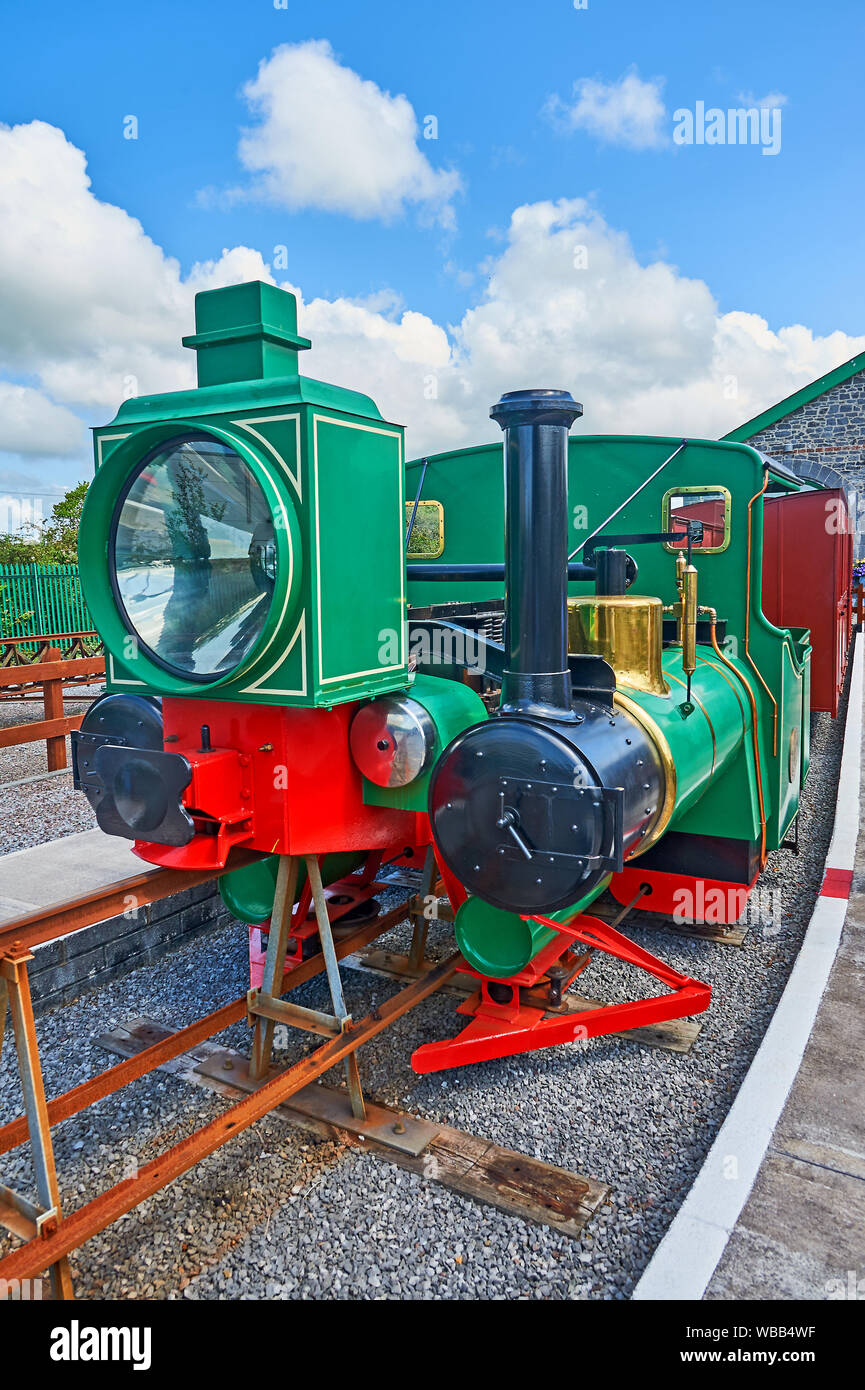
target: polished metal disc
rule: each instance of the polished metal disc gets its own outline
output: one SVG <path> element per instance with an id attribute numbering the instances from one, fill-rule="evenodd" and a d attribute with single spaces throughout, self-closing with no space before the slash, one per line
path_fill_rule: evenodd
<path id="1" fill-rule="evenodd" d="M 374 700 L 361 708 L 355 716 L 350 729 L 350 747 L 355 763 L 368 780 L 382 787 L 401 787 L 412 783 L 430 764 L 436 740 L 435 724 L 426 710 L 419 702 L 406 695 L 387 695 Z"/>

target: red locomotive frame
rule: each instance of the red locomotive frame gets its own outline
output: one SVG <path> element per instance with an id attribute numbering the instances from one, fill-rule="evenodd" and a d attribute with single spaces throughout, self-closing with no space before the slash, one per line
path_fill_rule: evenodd
<path id="1" fill-rule="evenodd" d="M 323 709 L 304 709 L 168 697 L 163 700 L 164 739 L 166 750 L 184 755 L 192 766 L 192 780 L 183 793 L 183 803 L 195 823 L 196 833 L 188 844 L 176 847 L 136 841 L 136 852 L 147 861 L 167 867 L 197 869 L 222 867 L 235 844 L 264 853 L 303 855 L 352 850 L 367 851 L 429 844 L 430 833 L 427 815 L 364 804 L 362 777 L 351 757 L 348 730 L 358 704 L 354 702 Z M 202 749 L 202 727 L 208 728 L 210 748 Z"/>

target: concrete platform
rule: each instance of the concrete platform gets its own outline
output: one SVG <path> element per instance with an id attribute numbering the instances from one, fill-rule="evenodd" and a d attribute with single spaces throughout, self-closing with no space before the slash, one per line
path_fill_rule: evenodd
<path id="1" fill-rule="evenodd" d="M 142 871 L 147 865 L 132 852 L 132 842 L 109 836 L 98 828 L 64 837 L 47 843 L 0 856 L 0 923 L 57 902 L 93 891 L 117 879 Z"/>
<path id="2" fill-rule="evenodd" d="M 635 1300 L 778 1300 L 865 1298 L 865 1022 L 861 1004 L 865 982 L 865 662 L 865 634 L 856 634 L 832 839 L 816 904 L 794 967 L 762 1041 L 721 1128 L 687 1196 L 633 1292 Z"/>
<path id="3" fill-rule="evenodd" d="M 834 1297 L 865 1296 L 865 974 L 865 798 L 863 794 L 853 881 L 840 948 L 797 1076 L 750 1195 L 705 1295 L 708 1299 L 823 1299 Z"/>
<path id="4" fill-rule="evenodd" d="M 36 1011 L 65 1003 L 131 969 L 151 962 L 192 938 L 208 933 L 230 920 L 214 881 L 206 883 L 35 947 L 29 972 Z M 96 829 L 74 834 L 37 846 L 0 856 L 0 924 L 43 907 L 100 889 L 107 884 L 146 870 L 148 865 L 133 853 L 131 843 Z M 245 928 L 238 927 L 241 950 Z"/>

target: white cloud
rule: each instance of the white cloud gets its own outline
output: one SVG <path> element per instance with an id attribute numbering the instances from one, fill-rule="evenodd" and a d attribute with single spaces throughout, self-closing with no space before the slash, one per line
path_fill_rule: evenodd
<path id="1" fill-rule="evenodd" d="M 424 314 L 395 307 L 384 313 L 360 301 L 342 298 L 336 300 L 314 299 L 305 304 L 299 287 L 282 282 L 298 296 L 301 331 L 312 339 L 313 349 L 303 355 L 302 368 L 305 374 L 370 394 L 386 418 L 409 425 L 412 447 L 449 448 L 468 441 L 474 422 L 454 384 L 461 374 L 446 329 Z"/>
<path id="2" fill-rule="evenodd" d="M 454 218 L 452 201 L 461 186 L 457 171 L 435 168 L 419 145 L 419 124 L 412 106 L 404 95 L 393 96 L 340 63 L 326 39 L 281 46 L 260 64 L 257 76 L 244 87 L 244 95 L 259 123 L 244 131 L 238 148 L 241 162 L 254 177 L 248 190 L 232 190 L 228 197 L 256 196 L 295 211 L 309 208 L 344 214 L 359 219 L 390 219 L 402 213 L 407 204 L 416 204 L 428 218 L 451 226 Z"/>
<path id="3" fill-rule="evenodd" d="M 773 331 L 760 316 L 741 311 L 721 315 L 709 287 L 660 259 L 643 266 L 625 234 L 609 226 L 588 200 L 572 199 L 519 206 L 478 276 L 486 291 L 454 326 L 407 307 L 392 290 L 361 298 L 315 299 L 299 305 L 299 328 L 315 345 L 301 360 L 304 373 L 370 393 L 388 418 L 407 423 L 410 453 L 450 448 L 497 438 L 487 410 L 503 391 L 533 385 L 568 387 L 586 407 L 581 429 L 716 437 L 865 348 L 865 340 L 837 332 L 821 338 L 800 324 Z M 195 290 L 272 275 L 258 251 L 236 246 L 185 276 L 126 211 L 99 201 L 90 189 L 83 156 L 58 130 L 39 122 L 0 132 L 0 368 L 33 387 L 6 382 L 0 396 L 0 449 L 54 458 L 74 448 L 74 406 L 91 422 L 104 422 L 124 395 L 178 389 L 194 382 L 194 358 L 179 342 L 192 328 Z"/>
<path id="4" fill-rule="evenodd" d="M 784 94 L 774 90 L 761 97 L 756 97 L 750 92 L 739 92 L 738 97 L 739 102 L 747 108 L 768 109 L 780 109 L 787 105 L 789 98 Z"/>
<path id="5" fill-rule="evenodd" d="M 86 442 L 86 433 L 81 419 L 71 411 L 55 403 L 33 388 L 0 379 L 0 434 L 3 450 L 20 455 L 45 454 L 60 456 L 80 454 Z"/>
<path id="6" fill-rule="evenodd" d="M 657 78 L 646 81 L 632 68 L 610 83 L 597 78 L 581 78 L 574 83 L 571 102 L 564 102 L 557 96 L 551 97 L 544 108 L 555 123 L 568 130 L 585 130 L 603 142 L 637 150 L 659 147 L 668 141 L 664 127 L 666 113 L 661 94 L 664 79 Z"/>
<path id="7" fill-rule="evenodd" d="M 0 365 L 17 376 L 32 376 L 54 402 L 85 408 L 89 416 L 104 417 L 125 396 L 195 385 L 194 356 L 180 347 L 180 337 L 192 329 L 194 292 L 201 289 L 269 275 L 260 253 L 240 246 L 224 252 L 218 260 L 199 264 L 184 278 L 177 263 L 147 236 L 140 223 L 121 208 L 99 201 L 91 191 L 84 155 L 56 128 L 39 121 L 11 128 L 0 126 Z M 41 423 L 33 410 L 30 452 L 54 454 L 60 418 L 42 411 Z M 11 418 L 0 411 L 0 450 L 17 450 Z"/>
<path id="8" fill-rule="evenodd" d="M 486 294 L 448 333 L 427 316 L 408 312 L 384 316 L 346 301 L 315 300 L 301 309 L 301 322 L 315 344 L 303 363 L 308 373 L 371 393 L 387 418 L 407 423 L 409 453 L 418 454 L 497 438 L 487 411 L 503 391 L 534 385 L 570 388 L 586 409 L 582 428 L 590 431 L 680 434 L 715 438 L 865 348 L 865 340 L 837 332 L 820 339 L 800 325 L 772 331 L 760 316 L 739 311 L 721 315 L 708 286 L 661 261 L 640 265 L 626 235 L 610 227 L 585 199 L 523 205 L 514 212 L 502 251 L 488 262 Z"/>

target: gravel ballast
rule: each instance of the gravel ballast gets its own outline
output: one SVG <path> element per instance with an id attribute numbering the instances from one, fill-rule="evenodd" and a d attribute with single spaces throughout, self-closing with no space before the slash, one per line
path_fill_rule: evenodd
<path id="1" fill-rule="evenodd" d="M 47 754 L 45 741 L 22 744 L 0 750 L 0 854 L 26 848 L 84 830 L 96 828 L 96 819 L 85 796 L 73 794 L 70 743 L 67 735 L 67 771 L 19 786 L 7 785 L 33 777 L 40 777 L 47 772 Z M 43 721 L 44 711 L 40 700 L 0 701 L 0 729 Z M 64 694 L 64 713 L 68 716 L 83 715 L 103 687 L 95 685 Z"/>
<path id="2" fill-rule="evenodd" d="M 480 1205 L 365 1152 L 313 1138 L 270 1115 L 73 1255 L 77 1294 L 84 1298 L 627 1298 L 685 1195 L 729 1108 L 786 982 L 813 907 L 832 828 L 844 713 L 835 722 L 820 714 L 812 720 L 812 767 L 800 814 L 800 855 L 771 854 L 760 888 L 751 898 L 750 929 L 741 949 L 625 925 L 626 934 L 677 968 L 711 984 L 714 996 L 695 1047 L 684 1056 L 609 1037 L 420 1078 L 411 1071 L 410 1054 L 419 1043 L 453 1035 L 462 1022 L 454 995 L 437 994 L 363 1048 L 359 1064 L 369 1095 L 610 1184 L 614 1194 L 578 1240 Z M 67 1089 L 110 1064 L 95 1037 L 136 1015 L 146 1014 L 179 1027 L 247 989 L 246 928 L 233 924 L 41 1017 L 38 1028 L 49 1095 Z M 70 1210 L 224 1109 L 224 1102 L 207 1091 L 158 1072 L 59 1126 L 55 1133 L 62 1195 Z M 597 956 L 576 987 L 612 1002 L 655 992 L 653 980 L 610 959 Z M 357 1018 L 399 987 L 380 977 L 345 969 L 346 1002 Z M 13 1050 L 6 1047 L 0 1081 L 0 1112 L 5 1118 L 21 1110 Z M 27 1149 L 4 1157 L 4 1181 L 32 1192 Z M 327 1008 L 327 984 L 318 978 L 292 996 L 298 1003 Z M 440 956 L 453 950 L 452 930 L 437 922 L 431 929 L 430 954 Z M 247 1051 L 250 1032 L 239 1024 L 217 1040 Z M 381 939 L 380 945 L 405 950 L 409 928 L 404 924 Z M 279 1061 L 301 1057 L 308 1044 L 293 1033 Z M 40 823 L 31 788 L 22 788 L 31 818 Z"/>

